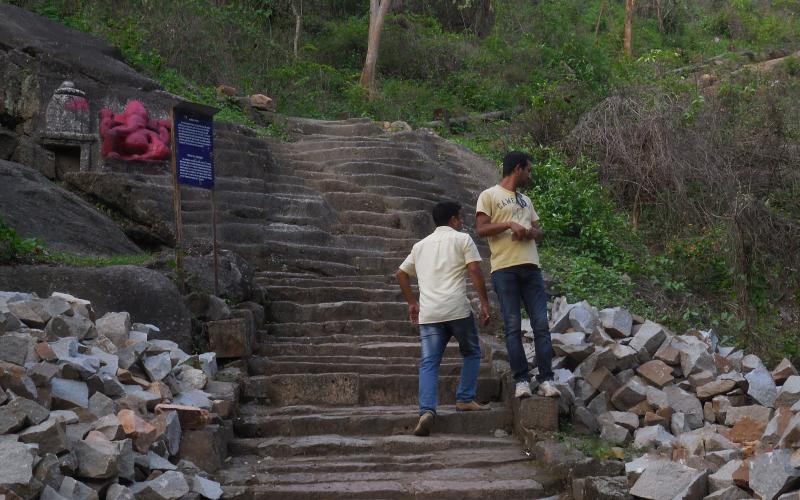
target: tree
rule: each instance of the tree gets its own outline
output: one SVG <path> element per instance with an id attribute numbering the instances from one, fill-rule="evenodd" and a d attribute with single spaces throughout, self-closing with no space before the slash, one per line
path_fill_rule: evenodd
<path id="1" fill-rule="evenodd" d="M 634 0 L 626 0 L 625 9 L 624 45 L 624 51 L 626 56 L 631 57 L 632 55 L 632 28 L 634 5 Z"/>
<path id="2" fill-rule="evenodd" d="M 297 2 L 296 0 L 292 0 L 291 5 L 291 9 L 293 14 L 295 18 L 295 30 L 293 42 L 293 50 L 294 58 L 297 59 L 298 55 L 298 48 L 300 35 L 302 27 L 302 21 L 303 1 L 299 0 L 299 10 L 296 4 Z"/>
<path id="3" fill-rule="evenodd" d="M 380 41 L 382 27 L 384 23 L 386 15 L 390 7 L 391 0 L 370 0 L 370 16 L 367 53 L 360 80 L 360 85 L 366 89 L 370 100 L 374 99 L 375 93 L 375 73 Z"/>

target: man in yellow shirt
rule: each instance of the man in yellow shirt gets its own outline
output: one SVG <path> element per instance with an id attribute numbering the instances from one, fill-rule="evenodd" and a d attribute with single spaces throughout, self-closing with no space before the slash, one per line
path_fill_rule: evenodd
<path id="1" fill-rule="evenodd" d="M 555 397 L 561 394 L 553 384 L 552 347 L 547 316 L 547 298 L 542 277 L 536 241 L 541 239 L 543 233 L 538 224 L 538 216 L 529 197 L 517 190 L 525 187 L 530 180 L 532 166 L 528 155 L 521 152 L 509 152 L 503 160 L 503 177 L 499 183 L 481 193 L 476 206 L 476 228 L 479 235 L 488 238 L 491 254 L 491 267 L 492 283 L 500 301 L 503 316 L 506 345 L 515 384 L 515 396 L 519 398 L 531 396 L 529 369 L 521 338 L 521 301 L 528 313 L 533 331 L 538 372 L 537 379 L 539 383 L 538 391 L 540 395 Z"/>
<path id="2" fill-rule="evenodd" d="M 483 325 L 489 321 L 489 304 L 480 265 L 481 259 L 474 241 L 467 233 L 461 233 L 460 204 L 453 202 L 440 202 L 434 206 L 432 213 L 436 228 L 434 232 L 414 245 L 411 252 L 395 273 L 408 305 L 411 323 L 419 325 L 421 344 L 421 359 L 419 369 L 419 420 L 413 434 L 420 436 L 429 435 L 436 413 L 438 394 L 438 379 L 439 367 L 447 344 L 451 337 L 456 337 L 463 359 L 460 380 L 456 395 L 456 411 L 489 410 L 488 405 L 482 405 L 475 400 L 481 353 L 477 328 L 466 293 L 466 276 L 468 272 L 480 299 Z M 410 276 L 417 276 L 420 298 L 418 302 L 411 288 Z"/>

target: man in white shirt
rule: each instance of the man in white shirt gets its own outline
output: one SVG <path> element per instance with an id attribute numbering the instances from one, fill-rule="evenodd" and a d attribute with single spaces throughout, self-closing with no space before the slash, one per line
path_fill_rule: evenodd
<path id="1" fill-rule="evenodd" d="M 445 349 L 451 337 L 456 337 L 463 359 L 460 380 L 456 395 L 456 411 L 489 410 L 488 405 L 482 405 L 475 400 L 481 353 L 477 327 L 466 293 L 466 274 L 469 274 L 481 301 L 481 321 L 486 325 L 489 320 L 489 303 L 480 266 L 481 258 L 474 242 L 468 234 L 461 232 L 460 204 L 448 201 L 437 203 L 431 212 L 437 227 L 434 232 L 414 245 L 411 252 L 395 273 L 408 305 L 410 322 L 419 325 L 421 342 L 421 358 L 419 370 L 419 420 L 413 434 L 420 436 L 429 436 L 436 413 L 438 398 L 438 371 Z M 417 276 L 420 298 L 418 302 L 411 288 L 410 276 Z"/>

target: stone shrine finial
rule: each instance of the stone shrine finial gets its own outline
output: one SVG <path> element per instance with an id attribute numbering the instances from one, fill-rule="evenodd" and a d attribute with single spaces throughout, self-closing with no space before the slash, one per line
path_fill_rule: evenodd
<path id="1" fill-rule="evenodd" d="M 45 115 L 46 128 L 47 134 L 57 134 L 65 138 L 75 134 L 90 134 L 90 115 L 88 102 L 85 97 L 85 92 L 77 89 L 72 81 L 64 81 L 59 88 L 55 91 L 48 104 Z"/>

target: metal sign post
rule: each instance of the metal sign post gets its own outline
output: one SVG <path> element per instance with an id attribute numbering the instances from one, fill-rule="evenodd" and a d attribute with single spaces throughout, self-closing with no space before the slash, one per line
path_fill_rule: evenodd
<path id="1" fill-rule="evenodd" d="M 183 261 L 180 184 L 209 189 L 211 202 L 214 275 L 214 294 L 219 295 L 218 272 L 218 252 L 216 232 L 216 209 L 214 197 L 213 125 L 213 116 L 220 110 L 204 105 L 183 102 L 173 107 L 171 111 L 172 123 L 172 153 L 173 193 L 176 228 L 176 260 L 178 287 L 181 293 L 185 292 Z"/>

